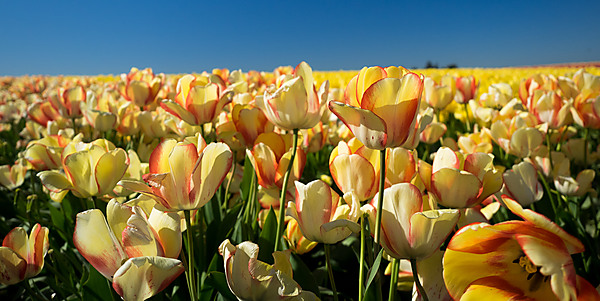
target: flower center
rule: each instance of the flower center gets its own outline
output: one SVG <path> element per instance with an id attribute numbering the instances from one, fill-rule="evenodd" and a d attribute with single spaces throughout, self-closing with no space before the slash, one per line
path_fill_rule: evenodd
<path id="1" fill-rule="evenodd" d="M 541 288 L 542 283 L 547 282 L 550 277 L 545 275 L 541 274 L 539 267 L 533 264 L 527 256 L 523 255 L 514 260 L 513 263 L 517 263 L 524 271 L 528 273 L 527 280 L 530 281 L 529 286 L 529 291 L 534 292 L 532 291 L 536 291 Z"/>

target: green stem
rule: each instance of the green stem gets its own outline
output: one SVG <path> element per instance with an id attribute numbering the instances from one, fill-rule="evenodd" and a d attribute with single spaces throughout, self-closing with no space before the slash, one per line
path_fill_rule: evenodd
<path id="1" fill-rule="evenodd" d="M 328 271 L 330 283 L 332 288 L 334 301 L 338 301 L 338 296 L 335 283 L 332 269 L 330 259 L 330 245 L 328 244 L 324 244 L 324 248 L 326 257 L 326 267 Z"/>
<path id="2" fill-rule="evenodd" d="M 380 174 L 379 191 L 378 196 L 377 209 L 376 222 L 374 232 L 374 239 L 376 243 L 376 248 L 375 253 L 378 253 L 379 249 L 377 246 L 379 245 L 380 241 L 381 224 L 383 200 L 384 196 L 385 179 L 386 167 L 386 149 L 382 149 L 384 150 L 380 150 Z"/>
<path id="3" fill-rule="evenodd" d="M 466 113 L 466 119 L 467 131 L 470 132 L 471 130 L 471 125 L 468 110 L 468 105 L 466 101 L 463 105 L 464 105 L 465 115 Z"/>
<path id="4" fill-rule="evenodd" d="M 391 278 L 389 290 L 389 296 L 388 300 L 390 301 L 394 301 L 397 289 L 398 277 L 400 264 L 400 260 L 395 258 L 392 261 L 392 265 Z"/>
<path id="5" fill-rule="evenodd" d="M 584 137 L 584 159 L 583 166 L 588 166 L 587 163 L 588 146 L 589 142 L 589 128 L 585 128 Z"/>
<path id="6" fill-rule="evenodd" d="M 552 151 L 550 139 L 551 131 L 551 129 L 548 129 L 548 131 L 546 135 L 546 142 L 548 150 L 548 158 L 550 163 L 551 169 L 551 175 L 554 171 L 554 166 L 552 158 Z"/>
<path id="7" fill-rule="evenodd" d="M 186 223 L 187 247 L 187 251 L 188 261 L 186 273 L 186 279 L 188 283 L 188 287 L 191 300 L 197 300 L 196 295 L 196 285 L 194 264 L 193 241 L 192 228 L 190 214 L 190 210 L 184 210 L 184 212 Z M 202 214 L 202 212 L 198 212 L 197 214 Z"/>
<path id="8" fill-rule="evenodd" d="M 424 301 L 428 301 L 429 300 L 425 291 L 420 281 L 418 274 L 417 267 L 417 263 L 416 259 L 410 259 L 411 267 L 415 284 L 420 295 L 422 300 Z"/>
<path id="9" fill-rule="evenodd" d="M 552 191 L 551 191 L 549 186 L 544 175 L 539 171 L 538 172 L 538 177 L 542 182 L 543 185 L 550 200 L 553 211 L 556 216 L 557 210 L 556 204 L 552 195 Z"/>
<path id="10" fill-rule="evenodd" d="M 361 227 L 360 238 L 360 260 L 359 265 L 360 263 L 359 274 L 359 292 L 358 301 L 362 301 L 364 297 L 364 281 L 365 259 L 365 255 L 366 235 L 368 235 L 365 220 L 365 214 L 362 214 L 360 220 Z"/>
<path id="11" fill-rule="evenodd" d="M 25 288 L 29 294 L 31 296 L 35 298 L 35 300 L 41 301 L 45 301 L 48 300 L 48 299 L 34 290 L 33 289 L 31 286 L 30 279 L 25 279 L 27 280 L 23 281 L 25 285 Z"/>
<path id="12" fill-rule="evenodd" d="M 233 153 L 233 158 L 234 158 L 231 170 L 231 176 L 227 184 L 225 191 L 225 193 L 222 205 L 222 209 L 226 209 L 228 207 L 229 193 L 230 188 L 234 179 L 237 165 L 235 159 L 237 154 L 234 150 Z"/>
<path id="13" fill-rule="evenodd" d="M 292 153 L 288 167 L 286 172 L 284 176 L 283 184 L 281 189 L 279 213 L 279 219 L 277 227 L 277 234 L 275 240 L 274 247 L 274 251 L 277 251 L 279 248 L 280 241 L 283 234 L 284 227 L 283 227 L 285 215 L 285 206 L 286 208 L 285 200 L 286 192 L 289 179 L 293 166 L 296 155 L 297 150 L 298 138 L 299 129 L 293 129 L 293 140 Z"/>

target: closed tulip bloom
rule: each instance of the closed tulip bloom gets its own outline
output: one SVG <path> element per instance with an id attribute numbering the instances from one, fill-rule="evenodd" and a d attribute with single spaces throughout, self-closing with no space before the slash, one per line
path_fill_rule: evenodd
<path id="1" fill-rule="evenodd" d="M 475 99 L 478 85 L 476 80 L 473 75 L 465 77 L 458 77 L 456 80 L 456 85 L 457 93 L 455 97 L 455 101 L 461 104 L 468 103 L 470 100 Z"/>
<path id="2" fill-rule="evenodd" d="M 300 255 L 311 251 L 318 243 L 310 240 L 305 237 L 302 233 L 299 226 L 298 222 L 294 219 L 290 219 L 287 224 L 285 234 L 284 232 L 284 237 L 288 243 L 291 250 L 296 253 Z"/>
<path id="3" fill-rule="evenodd" d="M 150 187 L 141 182 L 126 180 L 121 181 L 120 185 L 127 189 L 145 194 L 151 197 L 170 211 L 191 210 L 200 208 L 210 201 L 229 171 L 233 160 L 231 151 L 225 143 L 211 143 L 206 145 L 202 137 L 199 136 L 190 140 L 197 140 L 196 144 L 187 139 L 180 143 L 173 139 L 165 139 L 155 148 L 150 157 L 149 168 L 150 173 L 143 176 L 144 180 Z"/>
<path id="4" fill-rule="evenodd" d="M 0 283 L 4 285 L 9 285 L 17 283 L 25 279 L 38 275 L 42 270 L 44 263 L 44 258 L 49 248 L 48 233 L 48 228 L 35 224 L 28 236 L 25 230 L 21 227 L 17 227 L 10 231 L 4 239 L 0 252 Z"/>
<path id="5" fill-rule="evenodd" d="M 329 105 L 330 110 L 342 120 L 354 134 L 366 147 L 379 150 L 403 145 L 409 138 L 415 127 L 423 88 L 423 77 L 413 73 L 405 73 L 401 78 L 389 77 L 384 73 L 384 77 L 379 79 L 367 87 L 362 86 L 370 81 L 368 69 L 359 73 L 356 81 L 351 81 L 346 89 L 350 91 L 356 91 L 356 96 L 346 99 L 346 103 L 331 101 Z M 361 79 L 362 73 L 367 74 Z M 361 95 L 362 88 L 366 90 Z"/>
<path id="6" fill-rule="evenodd" d="M 557 190 L 561 193 L 568 196 L 575 196 L 580 197 L 591 191 L 595 191 L 592 187 L 592 183 L 595 177 L 595 171 L 591 169 L 585 169 L 578 173 L 575 179 L 570 176 L 557 176 L 554 180 L 555 185 Z"/>
<path id="7" fill-rule="evenodd" d="M 292 143 L 290 135 L 282 135 L 272 132 L 268 133 L 264 133 L 258 136 L 252 149 L 245 151 L 257 174 L 258 183 L 263 187 L 268 188 L 277 187 L 281 188 L 283 184 L 283 178 L 288 167 L 292 152 Z M 294 181 L 300 179 L 306 162 L 306 153 L 298 146 L 296 158 L 292 167 L 289 181 Z"/>
<path id="8" fill-rule="evenodd" d="M 314 127 L 320 120 L 324 110 L 329 91 L 329 82 L 325 81 L 317 91 L 315 86 L 311 67 L 306 62 L 302 62 L 295 67 L 291 77 L 284 77 L 283 81 L 280 85 L 269 87 L 262 97 L 256 96 L 256 104 L 270 121 L 277 126 L 285 130 L 304 129 L 308 129 Z"/>
<path id="9" fill-rule="evenodd" d="M 377 193 L 380 174 L 379 154 L 375 151 L 366 147 L 357 138 L 353 138 L 347 143 L 341 140 L 331 153 L 329 161 L 329 168 L 333 179 L 342 192 L 346 193 L 353 191 L 360 201 L 364 201 L 373 197 Z"/>
<path id="10" fill-rule="evenodd" d="M 537 171 L 531 163 L 524 161 L 520 163 L 513 165 L 512 169 L 507 171 L 503 175 L 504 185 L 503 192 L 523 206 L 527 206 L 539 200 L 543 197 L 543 188 L 538 179 Z"/>
<path id="11" fill-rule="evenodd" d="M 151 68 L 140 70 L 137 68 L 133 67 L 128 74 L 121 74 L 122 81 L 118 83 L 117 88 L 122 96 L 127 100 L 135 104 L 136 106 L 141 107 L 151 104 L 154 102 L 163 85 L 164 78 L 164 74 L 155 76 Z"/>
<path id="12" fill-rule="evenodd" d="M 103 139 L 99 139 L 90 143 L 74 142 L 64 147 L 62 154 L 62 166 L 65 173 L 53 170 L 40 172 L 38 175 L 45 187 L 54 192 L 58 192 L 68 189 L 76 196 L 82 198 L 86 198 L 92 196 L 102 196 L 111 193 L 116 184 L 123 176 L 129 165 L 129 159 L 126 152 L 120 148 L 115 148 L 113 144 L 107 140 Z"/>
<path id="13" fill-rule="evenodd" d="M 401 183 L 410 183 L 414 179 L 417 174 L 417 162 L 416 151 L 411 151 L 401 147 L 388 149 L 386 163 L 387 167 L 386 172 L 386 184 L 388 187 L 394 184 Z"/>
<path id="14" fill-rule="evenodd" d="M 381 229 L 381 238 L 379 242 L 389 256 L 398 259 L 410 259 L 421 260 L 427 258 L 435 252 L 454 228 L 460 215 L 459 209 L 429 210 L 423 211 L 423 203 L 421 191 L 415 186 L 409 183 L 399 183 L 385 189 L 382 212 Z M 377 209 L 377 202 L 372 202 L 361 209 L 370 215 L 369 221 L 374 228 L 374 219 Z"/>
<path id="15" fill-rule="evenodd" d="M 359 216 L 360 206 L 358 199 L 351 192 L 344 195 L 345 205 L 340 205 L 340 198 L 335 191 L 324 182 L 320 180 L 315 180 L 305 185 L 297 181 L 295 182 L 296 188 L 296 197 L 295 202 L 290 202 L 287 207 L 286 215 L 290 216 L 297 221 L 304 236 L 308 239 L 312 241 L 329 244 L 334 244 L 346 238 L 353 232 L 360 232 L 360 226 L 356 222 Z"/>
<path id="16" fill-rule="evenodd" d="M 452 100 L 454 95 L 453 94 L 452 87 L 443 83 L 439 85 L 432 79 L 429 77 L 424 78 L 424 96 L 425 100 L 434 110 L 439 111 L 443 110 Z"/>
<path id="17" fill-rule="evenodd" d="M 219 252 L 223 257 L 225 273 L 228 285 L 233 294 L 240 300 L 319 300 L 312 292 L 303 290 L 293 279 L 293 272 L 292 267 L 289 261 L 289 252 L 276 251 L 272 254 L 275 262 L 272 266 L 257 259 L 259 251 L 258 245 L 251 242 L 247 241 L 235 246 L 227 239 L 219 245 Z"/>
<path id="18" fill-rule="evenodd" d="M 505 198 L 504 203 L 515 214 L 521 217 L 524 221 L 509 221 L 491 225 L 484 223 L 475 223 L 462 228 L 454 235 L 447 247 L 444 257 L 444 281 L 453 300 L 599 300 L 600 295 L 587 281 L 577 275 L 571 256 L 584 250 L 580 241 L 563 230 L 544 216 L 530 210 L 524 210 L 516 201 Z"/>
<path id="19" fill-rule="evenodd" d="M 476 205 L 484 200 L 492 194 L 500 190 L 502 186 L 502 174 L 495 169 L 493 163 L 493 155 L 485 153 L 473 153 L 465 156 L 446 147 L 441 147 L 437 152 L 433 161 L 431 172 L 431 178 L 428 190 L 435 198 L 438 203 L 446 207 L 455 208 L 467 208 Z"/>
<path id="20" fill-rule="evenodd" d="M 83 86 L 77 84 L 77 86 L 65 89 L 66 88 L 59 88 L 57 94 L 53 94 L 47 99 L 57 111 L 65 118 L 74 118 L 81 117 L 82 115 L 80 107 L 82 102 L 86 101 L 87 94 Z"/>
<path id="21" fill-rule="evenodd" d="M 191 125 L 202 125 L 213 121 L 219 114 L 225 105 L 232 101 L 232 92 L 224 91 L 224 88 L 215 83 L 209 81 L 206 77 L 190 75 L 185 75 L 178 81 L 176 90 L 177 94 L 174 100 L 163 100 L 161 107 L 166 111 Z"/>

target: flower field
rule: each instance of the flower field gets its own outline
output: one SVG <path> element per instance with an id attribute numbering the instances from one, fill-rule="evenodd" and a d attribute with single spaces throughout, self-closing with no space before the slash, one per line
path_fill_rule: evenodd
<path id="1" fill-rule="evenodd" d="M 590 65 L 582 69 L 565 66 L 530 68 L 409 70 L 402 67 L 366 67 L 358 71 L 315 71 L 304 61 L 295 67 L 279 67 L 271 73 L 222 69 L 196 74 L 167 75 L 136 68 L 118 76 L 42 76 L 0 77 L 0 299 L 5 300 L 529 300 L 600 300 L 600 200 L 598 196 L 600 157 L 600 68 Z"/>

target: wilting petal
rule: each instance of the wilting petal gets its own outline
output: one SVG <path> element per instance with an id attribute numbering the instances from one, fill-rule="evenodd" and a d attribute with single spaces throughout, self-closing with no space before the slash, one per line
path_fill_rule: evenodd
<path id="1" fill-rule="evenodd" d="M 106 278 L 111 279 L 113 275 L 127 257 L 121 246 L 120 242 L 116 238 L 112 231 L 109 227 L 101 211 L 97 209 L 93 209 L 77 214 L 73 240 L 75 246 L 84 258 Z"/>
<path id="2" fill-rule="evenodd" d="M 116 272 L 114 276 L 113 287 L 118 294 L 125 300 L 145 300 L 155 295 L 164 289 L 184 271 L 184 267 L 179 260 L 170 258 L 145 256 L 143 257 L 132 258 L 126 261 Z"/>

